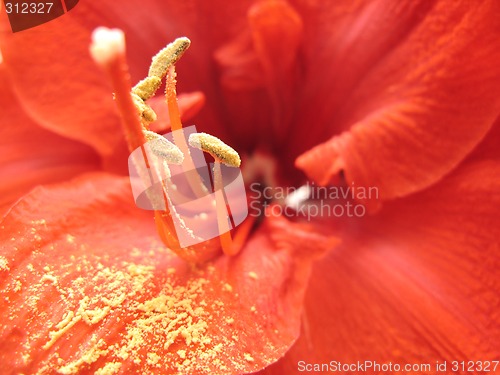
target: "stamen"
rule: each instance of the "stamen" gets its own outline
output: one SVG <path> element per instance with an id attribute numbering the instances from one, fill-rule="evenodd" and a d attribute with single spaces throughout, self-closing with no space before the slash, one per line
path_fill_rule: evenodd
<path id="1" fill-rule="evenodd" d="M 235 255 L 240 251 L 243 245 L 242 239 L 245 235 L 234 242 L 231 235 L 227 218 L 227 210 L 226 203 L 223 192 L 224 188 L 221 169 L 221 163 L 234 167 L 239 167 L 241 163 L 240 157 L 236 151 L 216 137 L 210 135 L 205 133 L 194 133 L 189 136 L 188 142 L 192 146 L 210 154 L 214 159 L 214 191 L 216 202 L 216 208 L 219 231 L 219 237 L 222 249 L 225 254 L 230 256 Z"/>
<path id="2" fill-rule="evenodd" d="M 168 163 L 182 165 L 185 170 L 193 170 L 194 163 L 190 156 L 188 144 L 214 156 L 214 193 L 216 200 L 217 219 L 220 233 L 219 240 L 224 254 L 236 255 L 242 247 L 247 236 L 253 225 L 253 220 L 247 220 L 236 233 L 235 241 L 232 240 L 222 177 L 221 163 L 234 167 L 239 167 L 241 163 L 238 153 L 216 137 L 203 133 L 191 134 L 187 143 L 183 135 L 176 95 L 176 77 L 174 65 L 190 45 L 189 39 L 184 37 L 176 40 L 153 57 L 148 76 L 131 89 L 129 74 L 125 59 L 125 47 L 123 31 L 98 28 L 93 33 L 90 51 L 94 59 L 110 76 L 114 90 L 116 102 L 122 115 L 129 148 L 132 151 L 140 147 L 146 159 L 144 144 L 148 141 L 148 146 L 153 154 L 164 159 L 163 169 L 155 171 L 162 177 L 161 181 L 167 181 L 169 176 Z M 178 213 L 170 211 L 168 203 L 165 211 L 154 211 L 158 230 L 163 241 L 182 257 L 191 262 L 205 261 L 219 251 L 219 246 L 211 240 L 183 249 L 179 248 L 179 242 L 176 236 L 172 216 Z M 174 139 L 177 146 L 158 134 L 148 130 L 149 123 L 156 121 L 156 115 L 152 109 L 145 101 L 152 98 L 161 85 L 161 79 L 166 76 L 166 96 Z M 198 174 L 187 174 L 189 184 L 198 197 L 205 196 L 207 191 Z M 168 186 L 165 182 L 163 186 L 163 198 L 166 204 L 170 199 Z M 149 162 L 145 160 L 149 171 Z M 197 249 L 204 250 L 198 254 Z"/>
<path id="3" fill-rule="evenodd" d="M 148 144 L 151 150 L 155 155 L 160 157 L 165 158 L 168 163 L 179 165 L 183 163 L 184 157 L 183 153 L 181 152 L 179 148 L 162 136 L 158 134 L 151 131 L 145 130 L 144 133 L 145 138 L 149 141 Z"/>
<path id="4" fill-rule="evenodd" d="M 194 133 L 189 136 L 189 144 L 193 147 L 197 148 L 212 155 L 216 161 L 219 161 L 226 165 L 233 167 L 239 167 L 241 163 L 241 159 L 236 151 L 216 137 L 205 133 Z"/>
<path id="5" fill-rule="evenodd" d="M 92 41 L 90 47 L 90 52 L 93 58 L 106 72 L 110 78 L 115 95 L 116 102 L 122 117 L 128 145 L 130 152 L 142 146 L 145 142 L 141 124 L 137 112 L 136 107 L 130 94 L 131 90 L 128 68 L 125 58 L 125 46 L 124 35 L 122 31 L 117 29 L 109 29 L 102 27 L 98 27 L 92 34 Z"/>
<path id="6" fill-rule="evenodd" d="M 163 78 L 167 73 L 171 66 L 175 64 L 189 47 L 191 42 L 187 37 L 178 38 L 156 54 L 153 58 L 148 74 L 149 77 L 154 77 Z"/>

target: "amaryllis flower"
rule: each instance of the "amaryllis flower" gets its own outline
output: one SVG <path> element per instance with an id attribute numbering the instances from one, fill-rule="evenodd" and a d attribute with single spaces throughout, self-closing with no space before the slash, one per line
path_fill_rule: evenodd
<path id="1" fill-rule="evenodd" d="M 38 27 L 12 35 L 5 15 L 1 15 L 1 168 L 0 279 L 1 286 L 0 373 L 97 373 L 227 374 L 255 372 L 285 374 L 338 368 L 355 372 L 367 371 L 349 366 L 358 362 L 394 365 L 445 366 L 447 372 L 465 372 L 470 367 L 492 371 L 500 355 L 499 245 L 500 163 L 500 52 L 499 3 L 495 1 L 402 1 L 388 0 L 319 2 L 306 0 L 148 2 L 113 1 L 81 2 L 69 14 Z M 127 75 L 112 67 L 106 72 L 88 54 L 92 31 L 99 26 L 120 28 L 126 36 L 126 56 L 133 84 L 146 77 L 152 55 L 179 36 L 188 36 L 193 44 L 176 65 L 181 120 L 221 139 L 240 153 L 252 218 L 232 233 L 243 246 L 234 256 L 222 252 L 217 238 L 206 243 L 212 258 L 187 261 L 166 244 L 162 216 L 136 207 L 127 175 L 127 141 L 135 134 L 120 123 L 138 114 L 118 105 L 121 92 L 111 85 L 108 72 L 126 83 Z M 162 134 L 179 118 L 164 115 L 176 103 L 159 95 L 147 101 L 159 115 L 150 130 Z M 315 191 L 340 192 L 338 197 L 313 195 Z M 347 191 L 377 192 L 373 194 L 342 194 Z"/>

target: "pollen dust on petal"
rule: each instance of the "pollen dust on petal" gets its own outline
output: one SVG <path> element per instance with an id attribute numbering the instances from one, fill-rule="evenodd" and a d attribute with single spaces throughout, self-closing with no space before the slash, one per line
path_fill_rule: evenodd
<path id="1" fill-rule="evenodd" d="M 26 264 L 23 271 L 15 274 L 10 289 L 11 295 L 24 301 L 8 314 L 14 325 L 23 323 L 29 333 L 22 344 L 19 356 L 28 367 L 36 359 L 38 373 L 76 374 L 86 370 L 99 375 L 122 373 L 149 373 L 164 371 L 175 374 L 202 373 L 230 373 L 238 369 L 242 371 L 252 362 L 251 355 L 240 351 L 237 346 L 240 339 L 236 331 L 234 313 L 228 302 L 238 296 L 232 285 L 223 280 L 214 280 L 214 266 L 189 271 L 187 276 L 173 267 L 159 268 L 154 259 L 142 256 L 143 264 L 124 262 L 110 262 L 109 258 L 92 255 L 70 256 L 67 261 L 45 267 L 45 260 L 40 262 L 36 255 L 32 263 Z M 42 350 L 43 360 L 37 360 L 36 350 Z M 8 270 L 8 261 L 0 259 L 3 269 Z M 70 241 L 74 245 L 86 250 L 86 246 Z M 63 237 L 62 241 L 68 243 L 68 237 Z M 42 250 L 38 256 L 44 256 Z M 228 335 L 220 334 L 221 330 Z"/>
<path id="2" fill-rule="evenodd" d="M 0 271 L 8 271 L 10 269 L 8 263 L 7 259 L 5 257 L 1 256 L 0 257 Z"/>
<path id="3" fill-rule="evenodd" d="M 221 372 L 225 372 L 229 369 L 218 357 L 222 355 L 225 349 L 234 345 L 233 339 L 219 337 L 220 343 L 214 343 L 209 331 L 213 321 L 213 317 L 207 310 L 207 304 L 203 299 L 210 288 L 210 281 L 201 275 L 190 280 L 184 285 L 174 286 L 175 282 L 167 283 L 163 290 L 157 295 L 137 305 L 136 309 L 139 317 L 126 327 L 126 332 L 123 336 L 122 340 L 113 346 L 113 354 L 124 361 L 133 358 L 134 363 L 152 368 L 173 370 L 173 373 L 183 374 L 203 372 L 208 373 L 214 368 Z M 226 314 L 224 303 L 216 300 L 211 302 L 219 309 L 221 314 Z M 233 365 L 242 367 L 245 358 L 233 360 Z M 144 360 L 144 346 L 150 348 Z"/>
<path id="4" fill-rule="evenodd" d="M 65 234 L 52 241 L 45 241 L 47 223 L 42 220 L 31 223 L 34 227 L 26 229 L 26 233 L 15 233 L 13 253 L 10 257 L 0 257 L 0 274 L 9 273 L 8 281 L 0 292 L 9 324 L 3 327 L 6 337 L 11 337 L 16 348 L 14 362 L 22 369 L 28 369 L 30 373 L 49 374 L 63 374 L 90 373 L 105 375 L 120 373 L 227 374 L 248 371 L 270 361 L 265 353 L 275 353 L 274 341 L 265 342 L 265 348 L 256 353 L 248 343 L 248 333 L 241 330 L 242 322 L 254 319 L 242 319 L 241 314 L 256 314 L 248 308 L 239 310 L 239 284 L 233 279 L 220 278 L 217 268 L 211 263 L 196 269 L 189 268 L 155 239 L 150 241 L 150 246 L 139 248 L 131 244 L 129 248 L 121 248 L 111 255 L 83 241 L 80 233 Z M 264 335 L 265 327 L 259 323 L 253 330 L 260 338 Z M 254 279 L 247 270 L 248 277 Z"/>

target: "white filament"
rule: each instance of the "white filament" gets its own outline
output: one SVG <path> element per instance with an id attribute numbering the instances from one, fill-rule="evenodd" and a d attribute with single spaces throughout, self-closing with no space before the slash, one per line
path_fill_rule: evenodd
<path id="1" fill-rule="evenodd" d="M 302 204 L 308 200 L 311 194 L 311 189 L 309 185 L 308 184 L 302 186 L 288 195 L 285 199 L 285 205 L 295 210 L 297 210 L 300 208 Z"/>

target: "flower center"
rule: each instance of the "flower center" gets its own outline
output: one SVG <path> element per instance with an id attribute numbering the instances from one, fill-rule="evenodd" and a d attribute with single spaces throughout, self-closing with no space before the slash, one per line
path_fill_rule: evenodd
<path id="1" fill-rule="evenodd" d="M 232 237 L 228 220 L 228 207 L 224 194 L 224 187 L 221 164 L 231 167 L 239 167 L 241 162 L 238 153 L 219 139 L 206 133 L 191 133 L 187 142 L 184 135 L 177 101 L 175 64 L 191 44 L 188 38 L 178 38 L 154 56 L 146 78 L 131 88 L 125 56 L 125 44 L 123 31 L 99 28 L 94 31 L 90 51 L 95 61 L 108 73 L 113 86 L 115 99 L 121 114 L 129 150 L 141 149 L 147 167 L 147 175 L 152 173 L 159 177 L 165 210 L 155 210 L 155 219 L 158 232 L 164 243 L 180 256 L 190 262 L 200 263 L 210 259 L 220 253 L 220 248 L 227 255 L 235 255 L 240 251 L 253 225 L 253 219 L 249 218 L 240 225 Z M 207 153 L 213 157 L 213 193 L 219 236 L 190 246 L 182 246 L 176 234 L 175 223 L 186 225 L 174 206 L 168 204 L 171 200 L 171 194 L 182 195 L 170 180 L 169 164 L 180 165 L 187 171 L 197 171 L 189 149 L 188 143 L 192 147 Z M 155 111 L 145 102 L 156 94 L 164 78 L 166 79 L 166 100 L 171 123 L 173 142 L 150 130 L 149 125 L 157 119 Z M 209 194 L 198 173 L 186 173 L 186 183 L 197 198 Z M 157 197 L 147 195 L 153 200 Z M 208 218 L 201 216 L 200 221 Z M 186 231 L 193 233 L 186 227 Z"/>

